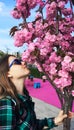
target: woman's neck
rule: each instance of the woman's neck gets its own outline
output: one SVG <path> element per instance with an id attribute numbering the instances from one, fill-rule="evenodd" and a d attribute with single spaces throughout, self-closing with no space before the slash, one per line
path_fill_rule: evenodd
<path id="1" fill-rule="evenodd" d="M 16 88 L 19 94 L 23 95 L 24 93 L 23 94 L 24 83 L 24 79 L 15 79 L 13 80 L 12 78 L 12 81 Z"/>

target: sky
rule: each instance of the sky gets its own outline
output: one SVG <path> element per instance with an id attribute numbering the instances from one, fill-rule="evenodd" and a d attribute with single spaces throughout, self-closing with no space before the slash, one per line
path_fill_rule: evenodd
<path id="1" fill-rule="evenodd" d="M 14 8 L 15 4 L 15 0 L 0 0 L 0 50 L 4 52 L 8 52 L 7 51 L 10 53 L 18 52 L 18 51 L 22 52 L 25 48 L 25 46 L 19 47 L 15 47 L 13 43 L 14 43 L 14 40 L 13 39 L 9 34 L 10 29 L 14 26 L 18 25 L 20 22 L 20 20 L 14 19 L 11 15 L 11 10 Z"/>

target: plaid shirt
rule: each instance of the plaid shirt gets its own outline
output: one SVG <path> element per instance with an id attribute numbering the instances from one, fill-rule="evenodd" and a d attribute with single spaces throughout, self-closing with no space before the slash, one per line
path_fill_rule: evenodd
<path id="1" fill-rule="evenodd" d="M 34 111 L 34 104 L 31 99 L 28 98 L 24 96 L 20 95 L 18 95 L 19 101 L 21 101 L 20 104 L 20 109 L 17 108 L 16 101 L 10 97 L 8 95 L 7 98 L 0 99 L 0 130 L 42 130 L 44 126 L 48 126 L 48 130 L 51 128 L 55 127 L 54 123 L 52 118 L 48 118 L 47 120 L 47 118 L 43 119 L 40 120 L 36 118 L 36 115 Z"/>

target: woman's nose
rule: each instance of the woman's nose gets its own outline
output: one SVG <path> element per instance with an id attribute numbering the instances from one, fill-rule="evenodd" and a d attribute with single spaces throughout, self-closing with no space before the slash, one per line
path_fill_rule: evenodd
<path id="1" fill-rule="evenodd" d="M 22 61 L 21 60 L 21 64 L 26 67 L 27 66 L 26 62 Z"/>

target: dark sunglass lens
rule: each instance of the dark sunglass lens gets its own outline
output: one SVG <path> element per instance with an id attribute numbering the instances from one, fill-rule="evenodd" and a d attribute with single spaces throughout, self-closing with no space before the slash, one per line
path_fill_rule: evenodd
<path id="1" fill-rule="evenodd" d="M 17 59 L 15 59 L 10 63 L 9 68 L 14 64 L 19 64 L 20 65 L 21 64 L 21 60 Z"/>
<path id="2" fill-rule="evenodd" d="M 21 64 L 21 60 L 17 59 L 15 59 L 14 64 Z"/>

